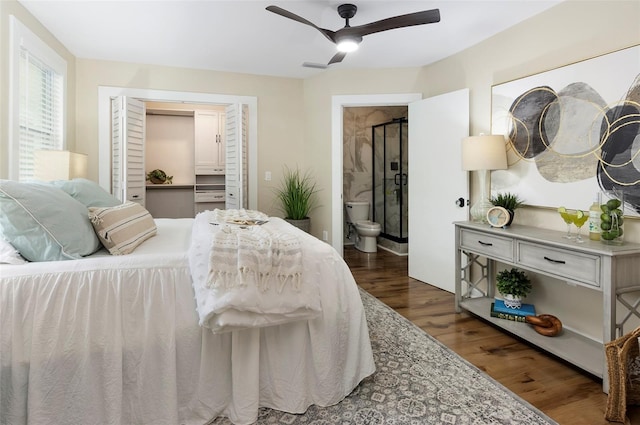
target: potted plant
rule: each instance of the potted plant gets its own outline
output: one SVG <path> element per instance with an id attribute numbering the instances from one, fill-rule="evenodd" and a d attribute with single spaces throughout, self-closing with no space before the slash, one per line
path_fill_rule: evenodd
<path id="1" fill-rule="evenodd" d="M 498 290 L 504 297 L 505 306 L 512 308 L 520 308 L 522 303 L 522 298 L 526 297 L 532 290 L 532 285 L 530 279 L 524 272 L 519 270 L 515 267 L 510 270 L 503 270 L 496 275 L 496 286 Z"/>
<path id="2" fill-rule="evenodd" d="M 148 172 L 146 176 L 146 180 L 154 184 L 172 184 L 172 180 L 173 176 L 168 176 L 163 170 L 159 169 L 155 169 L 149 172 Z"/>
<path id="3" fill-rule="evenodd" d="M 309 172 L 302 172 L 297 168 L 292 170 L 285 166 L 282 182 L 280 186 L 276 191 L 277 198 L 280 202 L 280 208 L 284 212 L 286 220 L 295 226 L 307 232 L 310 232 L 310 219 L 308 214 L 316 205 L 317 200 L 316 195 L 317 192 L 316 185 Z"/>
<path id="4" fill-rule="evenodd" d="M 509 212 L 510 216 L 508 221 L 505 226 L 509 226 L 512 222 L 515 215 L 515 210 L 523 205 L 524 201 L 519 198 L 517 194 L 515 194 L 508 192 L 503 192 L 505 193 L 500 193 L 495 196 L 490 198 L 490 203 L 495 206 L 499 206 L 505 208 Z"/>

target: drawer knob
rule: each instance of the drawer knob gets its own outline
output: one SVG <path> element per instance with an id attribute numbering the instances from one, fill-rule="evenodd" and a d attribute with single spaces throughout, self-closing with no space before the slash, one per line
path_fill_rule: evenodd
<path id="1" fill-rule="evenodd" d="M 565 264 L 567 263 L 563 260 L 557 260 L 550 258 L 546 256 L 543 257 L 543 258 L 548 261 L 553 263 L 560 264 Z"/>
<path id="2" fill-rule="evenodd" d="M 491 246 L 494 244 L 485 242 L 479 240 L 478 243 L 484 246 Z"/>

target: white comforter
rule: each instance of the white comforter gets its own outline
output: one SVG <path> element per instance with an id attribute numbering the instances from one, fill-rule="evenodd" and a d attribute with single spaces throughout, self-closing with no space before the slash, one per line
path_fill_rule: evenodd
<path id="1" fill-rule="evenodd" d="M 257 217 L 267 222 L 261 225 L 247 225 L 227 224 L 225 220 L 220 220 L 215 210 L 203 212 L 197 215 L 194 222 L 189 258 L 200 323 L 216 333 L 253 327 L 271 326 L 298 320 L 307 320 L 318 316 L 322 309 L 319 291 L 326 263 L 317 260 L 324 258 L 334 261 L 336 253 L 333 248 L 278 218 Z"/>
<path id="2" fill-rule="evenodd" d="M 103 252 L 86 259 L 12 266 L 0 264 L 0 423 L 13 425 L 30 424 L 106 424 L 203 425 L 218 416 L 228 416 L 235 424 L 247 424 L 256 421 L 259 407 L 270 407 L 299 414 L 312 404 L 323 406 L 338 403 L 365 377 L 374 372 L 374 364 L 363 308 L 356 285 L 346 265 L 337 254 L 317 259 L 322 284 L 319 289 L 323 313 L 315 319 L 268 327 L 215 334 L 199 325 L 188 263 L 188 255 L 193 219 L 157 220 L 158 233 L 127 256 L 111 256 Z"/>

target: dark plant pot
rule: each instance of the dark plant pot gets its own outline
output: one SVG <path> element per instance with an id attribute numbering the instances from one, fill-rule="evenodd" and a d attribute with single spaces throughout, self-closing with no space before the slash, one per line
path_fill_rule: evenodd
<path id="1" fill-rule="evenodd" d="M 166 180 L 155 177 L 151 177 L 150 180 L 153 184 L 164 184 Z"/>
<path id="2" fill-rule="evenodd" d="M 310 232 L 310 218 L 306 218 L 297 220 L 286 218 L 285 219 L 285 220 L 294 226 L 308 233 Z"/>
<path id="3" fill-rule="evenodd" d="M 509 213 L 509 218 L 507 222 L 504 227 L 507 227 L 511 225 L 514 219 L 515 215 L 515 212 L 516 211 L 507 209 L 507 210 Z"/>

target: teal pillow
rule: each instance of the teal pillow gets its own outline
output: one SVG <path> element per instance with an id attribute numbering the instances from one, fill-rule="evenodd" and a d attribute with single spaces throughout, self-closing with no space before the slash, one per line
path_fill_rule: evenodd
<path id="1" fill-rule="evenodd" d="M 78 178 L 70 180 L 59 180 L 48 183 L 58 188 L 65 192 L 88 208 L 91 207 L 110 207 L 118 205 L 122 203 L 96 183 L 90 180 L 82 178 Z"/>
<path id="2" fill-rule="evenodd" d="M 89 220 L 87 207 L 73 198 L 63 191 L 53 186 L 33 183 L 24 183 L 0 179 L 0 235 L 14 247 L 27 261 L 51 261 L 77 259 L 97 251 L 101 245 Z"/>

